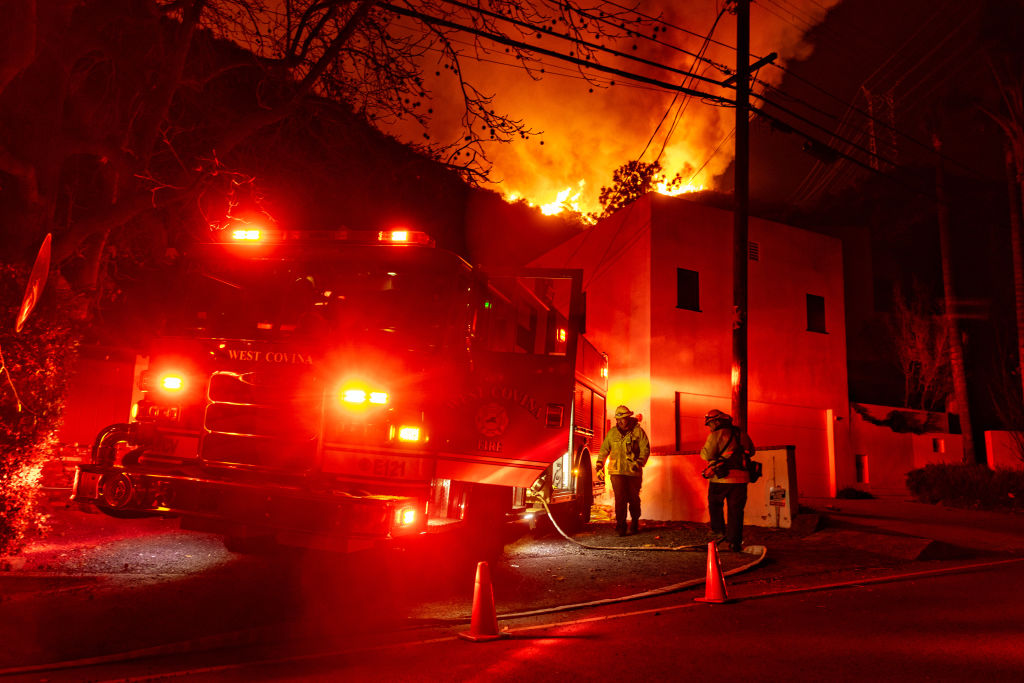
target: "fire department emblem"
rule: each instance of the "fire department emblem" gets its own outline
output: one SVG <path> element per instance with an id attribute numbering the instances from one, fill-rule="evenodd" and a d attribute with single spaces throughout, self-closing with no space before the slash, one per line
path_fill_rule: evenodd
<path id="1" fill-rule="evenodd" d="M 476 415 L 475 420 L 476 426 L 479 432 L 486 437 L 494 438 L 503 434 L 507 428 L 509 423 L 509 419 L 505 408 L 501 405 L 495 402 L 488 402 L 480 407 Z"/>

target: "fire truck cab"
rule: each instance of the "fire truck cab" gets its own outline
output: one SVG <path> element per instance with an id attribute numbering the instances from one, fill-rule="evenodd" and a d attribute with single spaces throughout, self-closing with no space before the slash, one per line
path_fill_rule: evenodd
<path id="1" fill-rule="evenodd" d="M 183 527 L 218 532 L 237 550 L 256 540 L 344 551 L 460 523 L 491 524 L 541 513 L 541 499 L 564 519 L 587 521 L 595 494 L 604 490 L 604 476 L 595 458 L 606 428 L 607 359 L 580 334 L 584 315 L 579 270 L 535 270 L 512 273 L 482 272 L 451 252 L 435 248 L 426 235 L 410 231 L 273 232 L 236 229 L 219 242 L 200 245 L 187 257 L 188 269 L 162 331 L 137 369 L 137 387 L 131 421 L 103 428 L 93 444 L 91 462 L 77 468 L 71 499 L 117 517 L 178 516 Z"/>

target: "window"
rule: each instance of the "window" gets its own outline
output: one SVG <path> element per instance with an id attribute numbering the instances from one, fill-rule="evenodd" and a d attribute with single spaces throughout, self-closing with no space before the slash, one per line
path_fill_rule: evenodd
<path id="1" fill-rule="evenodd" d="M 933 453 L 945 453 L 945 440 L 942 438 L 933 438 L 932 441 Z"/>
<path id="2" fill-rule="evenodd" d="M 811 294 L 806 294 L 807 318 L 807 330 L 813 332 L 826 333 L 825 314 L 825 302 L 824 297 Z"/>
<path id="3" fill-rule="evenodd" d="M 681 268 L 677 268 L 677 308 L 695 311 L 700 311 L 699 300 L 699 272 Z"/>

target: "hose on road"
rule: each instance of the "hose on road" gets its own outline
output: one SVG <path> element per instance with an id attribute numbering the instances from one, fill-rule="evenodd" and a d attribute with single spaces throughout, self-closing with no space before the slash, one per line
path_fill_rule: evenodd
<path id="1" fill-rule="evenodd" d="M 549 519 L 554 527 L 563 538 L 583 548 L 595 550 L 621 550 L 644 551 L 684 551 L 691 550 L 706 549 L 707 545 L 706 543 L 672 546 L 596 546 L 583 543 L 571 537 L 559 526 L 546 501 L 543 497 L 535 496 L 534 498 L 540 502 L 544 507 L 547 513 Z"/>

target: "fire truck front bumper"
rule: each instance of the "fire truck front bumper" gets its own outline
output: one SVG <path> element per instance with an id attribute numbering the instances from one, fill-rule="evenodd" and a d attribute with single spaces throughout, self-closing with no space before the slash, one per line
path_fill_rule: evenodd
<path id="1" fill-rule="evenodd" d="M 76 502 L 93 504 L 102 511 L 120 517 L 155 515 L 181 516 L 205 521 L 210 529 L 233 527 L 262 530 L 269 534 L 299 534 L 323 537 L 383 540 L 414 535 L 426 529 L 426 500 L 408 496 L 354 495 L 337 492 L 315 492 L 301 487 L 269 483 L 241 483 L 202 477 L 190 477 L 134 471 L 126 468 L 82 465 L 76 469 L 71 499 Z"/>

